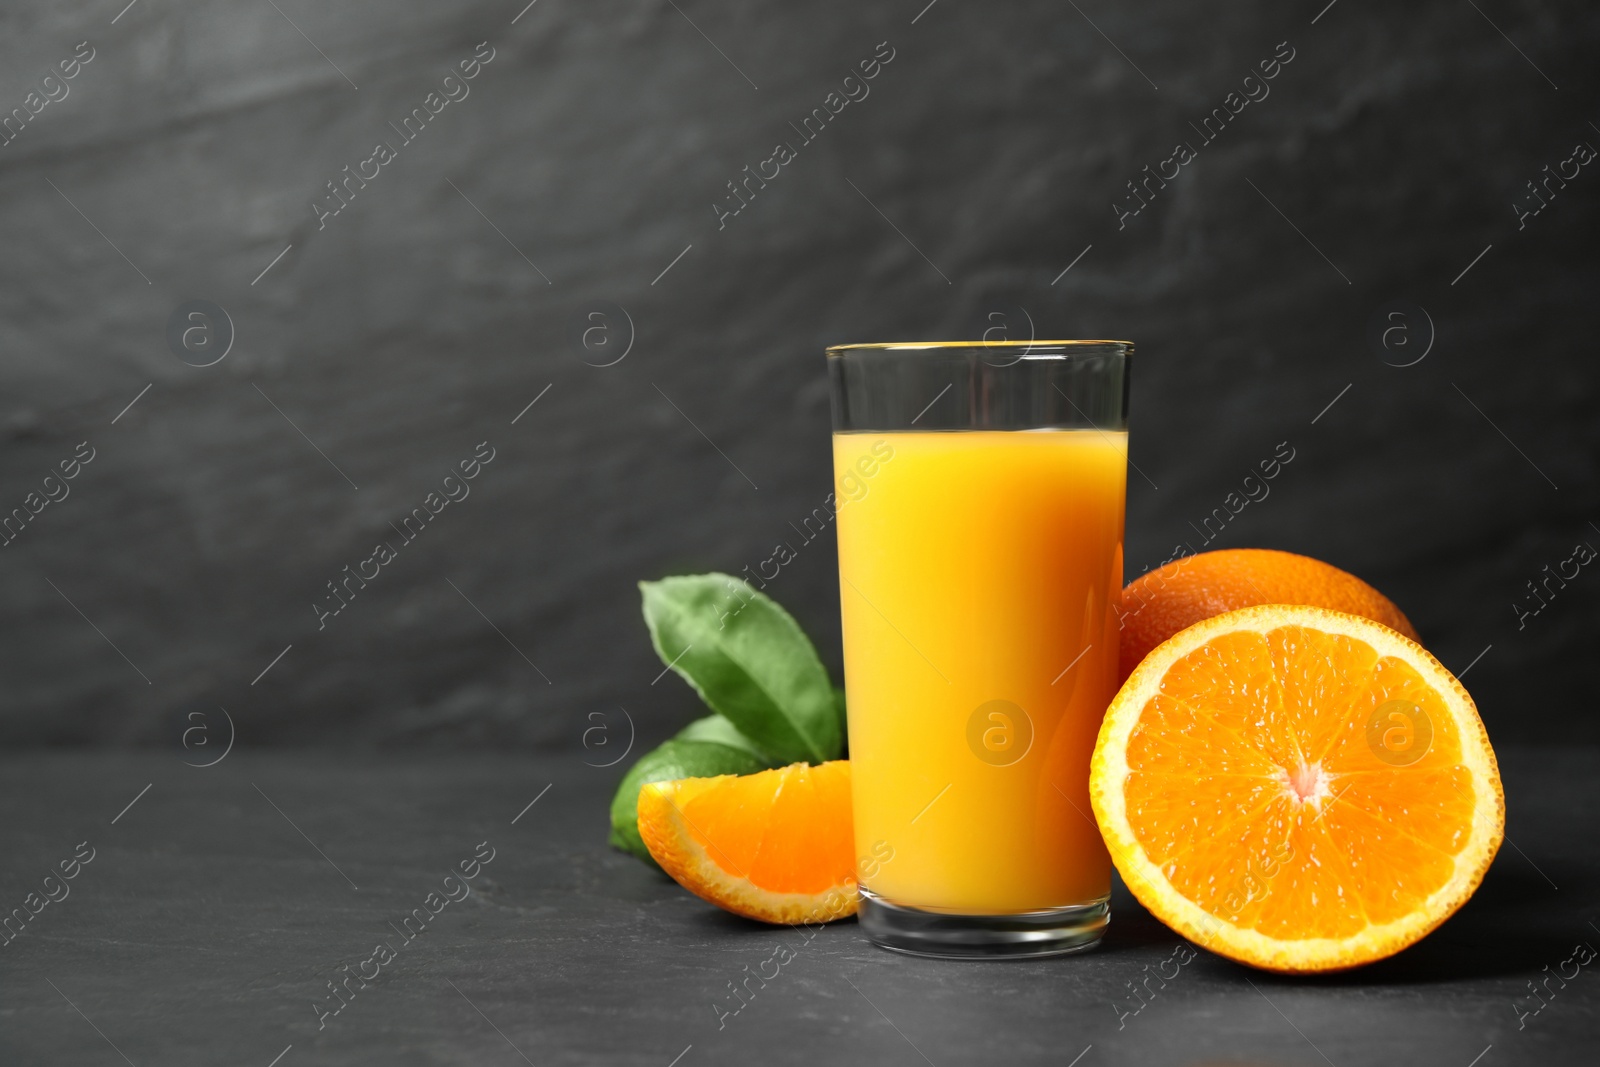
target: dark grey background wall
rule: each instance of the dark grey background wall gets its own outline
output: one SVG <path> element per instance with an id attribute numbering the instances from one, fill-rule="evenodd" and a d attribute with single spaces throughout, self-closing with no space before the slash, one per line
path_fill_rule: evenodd
<path id="1" fill-rule="evenodd" d="M 0 509 L 19 507 L 83 441 L 95 458 L 0 551 L 0 740 L 22 744 L 177 744 L 188 711 L 228 708 L 242 744 L 576 746 L 592 712 L 630 711 L 643 744 L 683 722 L 692 698 L 651 656 L 633 582 L 673 572 L 754 567 L 787 540 L 799 555 L 770 586 L 839 665 L 832 536 L 802 546 L 793 528 L 831 489 L 822 346 L 852 340 L 976 337 L 1002 313 L 1014 335 L 1128 337 L 1138 344 L 1129 509 L 1129 575 L 1190 547 L 1268 545 L 1317 555 L 1367 578 L 1401 603 L 1444 663 L 1467 676 L 1496 739 L 1600 740 L 1592 705 L 1597 568 L 1584 568 L 1541 607 L 1527 589 L 1586 542 L 1599 548 L 1595 349 L 1600 164 L 1585 165 L 1518 226 L 1528 185 L 1599 139 L 1600 10 L 1578 2 L 1013 3 L 743 4 L 696 0 L 318 4 L 304 1 L 26 3 L 0 13 L 0 111 L 28 118 L 0 153 Z M 496 458 L 355 600 L 319 630 L 313 604 L 484 440 Z M 894 59 L 748 206 L 719 229 L 713 204 L 886 41 Z M 316 221 L 327 183 L 361 162 L 482 41 L 494 58 L 339 214 Z M 236 334 L 227 358 L 203 369 L 179 360 L 166 339 L 169 315 L 191 298 L 223 306 Z M 1194 529 L 1282 441 L 1296 459 L 1210 546 Z M 1283 42 L 1294 58 L 1210 144 L 1193 128 Z M 1120 230 L 1115 205 L 1183 140 L 1199 155 Z M 94 57 L 34 115 L 28 94 L 85 39 Z M 1372 317 L 1398 299 L 1414 307 L 1386 350 L 1368 342 Z M 607 307 L 613 348 L 586 352 L 578 323 Z"/>

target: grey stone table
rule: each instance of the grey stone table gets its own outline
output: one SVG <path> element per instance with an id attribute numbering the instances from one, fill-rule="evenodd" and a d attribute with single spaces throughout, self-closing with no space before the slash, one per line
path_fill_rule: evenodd
<path id="1" fill-rule="evenodd" d="M 209 769 L 156 753 L 22 753 L 0 759 L 1 894 L 14 932 L 0 950 L 0 1064 L 83 1065 L 583 1064 L 697 1067 L 701 1064 L 1129 1064 L 1439 1065 L 1594 1064 L 1600 1056 L 1600 964 L 1566 964 L 1581 941 L 1600 947 L 1600 751 L 1518 750 L 1502 754 L 1512 833 L 1476 899 L 1430 938 L 1397 958 L 1344 976 L 1296 980 L 1250 971 L 1203 952 L 1179 968 L 1179 940 L 1120 891 L 1104 947 L 1089 955 L 1041 962 L 957 963 L 904 958 L 869 947 L 851 921 L 815 933 L 758 926 L 718 912 L 603 843 L 606 799 L 621 771 L 586 768 L 580 755 L 349 755 L 236 752 Z M 729 985 L 762 968 L 781 942 L 794 956 L 734 1015 Z M 1155 991 L 1137 1013 L 1129 982 Z M 1534 1000 L 1530 980 L 1550 992 Z"/>

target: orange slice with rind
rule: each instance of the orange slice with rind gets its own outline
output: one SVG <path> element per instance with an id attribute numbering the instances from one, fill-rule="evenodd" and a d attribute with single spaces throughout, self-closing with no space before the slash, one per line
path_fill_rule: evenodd
<path id="1" fill-rule="evenodd" d="M 798 764 L 752 774 L 683 779 L 646 784 L 639 793 L 638 828 L 645 845 L 662 868 L 681 885 L 708 902 L 745 917 L 776 924 L 820 923 L 856 914 L 857 904 L 849 762 L 841 760 L 813 766 Z"/>
<path id="2" fill-rule="evenodd" d="M 1504 796 L 1493 751 L 1471 698 L 1461 684 L 1420 645 L 1386 626 L 1358 616 L 1305 606 L 1265 605 L 1225 613 L 1185 629 L 1152 651 L 1133 672 L 1108 709 L 1091 764 L 1091 801 L 1109 850 L 1127 886 L 1148 910 L 1192 942 L 1240 962 L 1281 973 L 1348 969 L 1392 955 L 1428 934 L 1460 907 L 1480 883 L 1503 838 Z"/>

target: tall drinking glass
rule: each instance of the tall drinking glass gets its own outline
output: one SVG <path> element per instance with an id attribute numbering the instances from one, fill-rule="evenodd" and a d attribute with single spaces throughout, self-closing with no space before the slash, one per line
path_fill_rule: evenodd
<path id="1" fill-rule="evenodd" d="M 1118 627 L 1113 608 L 1121 588 L 1131 344 L 1119 341 L 875 343 L 829 347 L 842 615 L 861 923 L 872 942 L 889 949 L 946 957 L 1045 956 L 1080 950 L 1097 943 L 1108 921 L 1110 861 L 1091 813 L 1087 774 L 1097 731 L 1117 685 Z"/>

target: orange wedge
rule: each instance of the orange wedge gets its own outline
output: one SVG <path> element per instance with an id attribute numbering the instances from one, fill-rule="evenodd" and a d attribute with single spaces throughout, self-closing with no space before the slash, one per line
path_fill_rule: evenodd
<path id="1" fill-rule="evenodd" d="M 1193 942 L 1240 962 L 1279 972 L 1343 970 L 1389 956 L 1427 935 L 1465 902 L 1479 884 L 1503 837 L 1504 799 L 1494 754 L 1467 690 L 1422 647 L 1388 627 L 1357 616 L 1306 606 L 1264 605 L 1229 612 L 1188 627 L 1155 649 L 1132 674 L 1108 710 L 1091 764 L 1091 800 L 1111 855 L 1129 890 L 1156 916 Z"/>
<path id="2" fill-rule="evenodd" d="M 650 783 L 640 790 L 637 827 L 645 844 L 660 866 L 681 885 L 712 904 L 748 918 L 779 924 L 815 923 L 854 915 L 857 905 L 849 762 L 840 760 L 813 766 L 798 764 L 743 776 L 729 775 Z"/>

